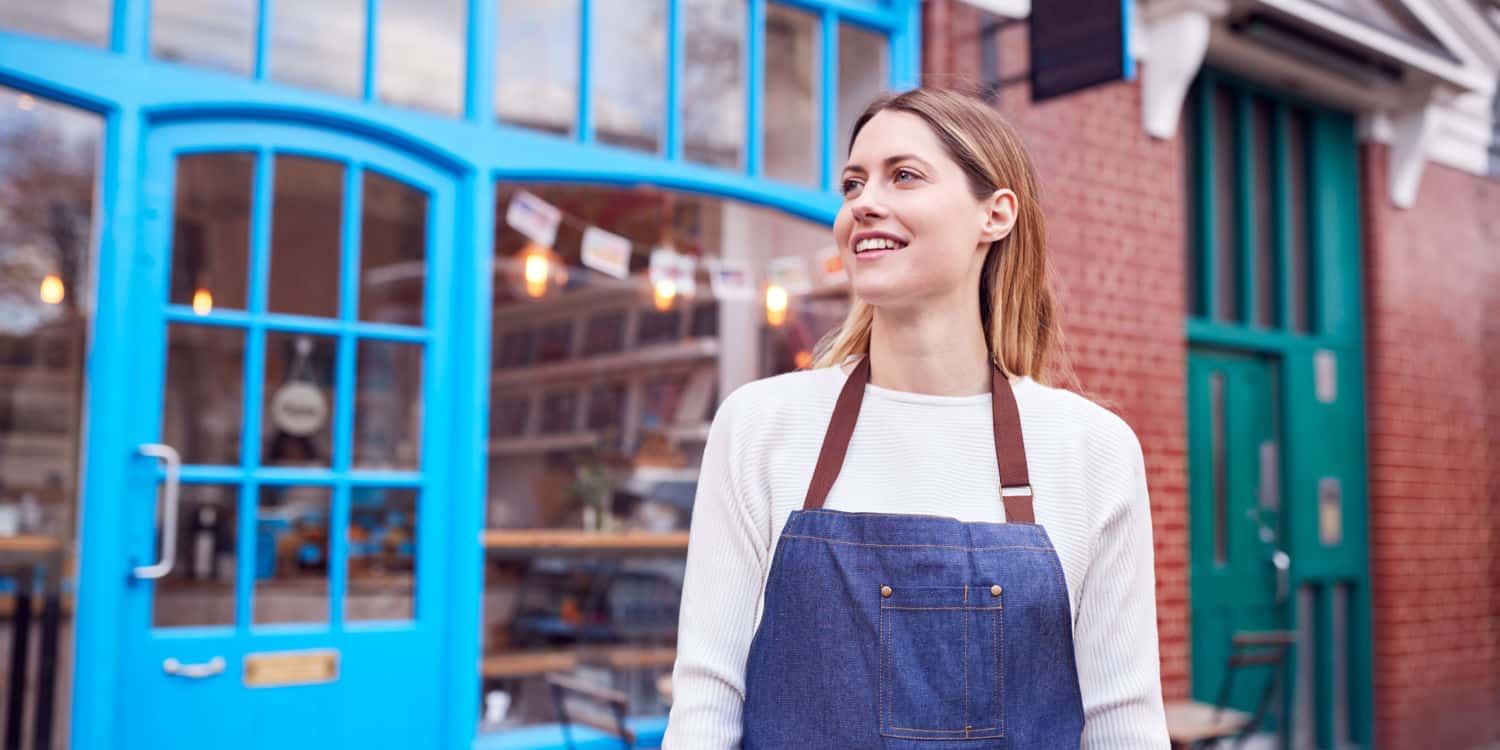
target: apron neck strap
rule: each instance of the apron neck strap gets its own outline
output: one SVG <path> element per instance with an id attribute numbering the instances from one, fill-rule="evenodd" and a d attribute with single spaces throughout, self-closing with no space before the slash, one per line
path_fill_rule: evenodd
<path id="1" fill-rule="evenodd" d="M 1010 383 L 998 368 L 992 366 L 991 390 L 994 437 L 1006 522 L 1034 523 L 1032 495 L 1018 410 Z M 848 377 L 838 397 L 820 452 L 803 507 L 807 511 L 822 507 L 842 467 L 870 376 L 870 359 L 867 355 L 862 358 Z"/>

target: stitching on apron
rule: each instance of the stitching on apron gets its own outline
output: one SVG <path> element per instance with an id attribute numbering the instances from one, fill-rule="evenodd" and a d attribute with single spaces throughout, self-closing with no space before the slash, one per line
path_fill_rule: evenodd
<path id="1" fill-rule="evenodd" d="M 969 658 L 968 645 L 968 626 L 969 618 L 966 610 L 961 616 L 963 621 L 963 634 L 964 648 L 962 661 L 964 678 L 964 707 L 963 720 L 965 737 L 968 737 L 970 728 L 969 717 L 969 700 L 968 667 Z M 969 587 L 965 586 L 964 591 L 964 609 L 967 610 Z"/>
<path id="2" fill-rule="evenodd" d="M 976 611 L 999 610 L 1004 607 L 998 606 L 988 607 L 966 606 L 932 607 L 883 606 L 881 610 L 922 611 L 938 611 L 953 610 Z"/>
<path id="3" fill-rule="evenodd" d="M 996 703 L 996 715 L 1003 717 L 1003 707 L 1000 701 L 1000 689 L 1001 679 L 999 665 L 999 651 L 998 624 L 1002 615 L 997 611 L 992 620 L 992 654 L 994 689 L 994 699 Z"/>
<path id="4" fill-rule="evenodd" d="M 781 538 L 789 538 L 813 540 L 842 545 L 851 546 L 886 548 L 922 548 L 945 549 L 961 551 L 1027 550 L 1040 551 L 1056 551 L 1053 547 L 1017 545 L 982 547 L 967 547 L 955 545 L 917 544 L 888 544 L 853 542 L 809 535 L 783 533 Z"/>

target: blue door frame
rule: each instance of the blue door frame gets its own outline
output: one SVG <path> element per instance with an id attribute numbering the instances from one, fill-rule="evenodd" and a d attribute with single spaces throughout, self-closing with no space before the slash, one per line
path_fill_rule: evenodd
<path id="1" fill-rule="evenodd" d="M 91 439 L 112 443 L 111 457 L 127 464 L 112 510 L 120 515 L 114 534 L 95 540 L 87 566 L 115 572 L 104 579 L 120 589 L 118 618 L 120 719 L 116 746 L 123 750 L 216 747 L 361 747 L 427 744 L 442 735 L 442 705 L 465 702 L 444 681 L 442 648 L 452 628 L 450 536 L 455 508 L 447 464 L 451 452 L 450 298 L 440 292 L 452 284 L 452 244 L 456 214 L 456 178 L 421 161 L 359 139 L 296 125 L 216 121 L 155 123 L 146 135 L 143 218 L 124 314 L 134 342 L 127 357 L 132 400 L 121 425 Z M 161 442 L 167 331 L 172 326 L 213 326 L 244 339 L 241 450 L 239 465 L 186 465 L 180 472 L 182 485 L 227 485 L 239 492 L 234 623 L 221 626 L 154 628 L 154 583 L 130 572 L 155 560 L 156 497 L 164 473 L 131 452 L 135 445 Z M 210 153 L 241 153 L 255 156 L 248 309 L 201 311 L 168 302 L 176 166 L 181 157 Z M 339 310 L 336 320 L 267 313 L 273 172 L 281 154 L 324 159 L 344 167 L 343 215 L 327 218 L 341 225 L 340 272 Z M 260 489 L 309 486 L 329 491 L 328 618 L 324 624 L 253 625 Z M 329 468 L 264 468 L 260 454 L 267 332 L 316 334 L 337 341 L 332 454 Z M 414 326 L 359 322 L 361 193 L 365 171 L 400 181 L 426 196 L 424 323 Z M 395 622 L 355 623 L 344 618 L 351 497 L 357 491 L 416 490 L 415 618 Z M 357 348 L 376 341 L 422 347 L 422 427 L 420 463 L 415 471 L 377 471 L 352 468 Z M 338 675 L 327 683 L 247 688 L 250 654 L 335 653 Z M 221 673 L 195 678 L 163 670 L 170 659 L 186 665 L 220 665 Z"/>
<path id="2" fill-rule="evenodd" d="M 125 495 L 149 501 L 154 472 L 133 453 L 161 423 L 137 395 L 159 402 L 159 355 L 148 368 L 137 348 L 143 327 L 157 337 L 168 319 L 191 312 L 164 308 L 165 259 L 149 246 L 153 196 L 142 189 L 155 165 L 146 152 L 158 133 L 188 133 L 194 122 L 213 129 L 204 147 L 221 148 L 240 133 L 253 148 L 311 147 L 326 136 L 343 161 L 393 159 L 452 181 L 454 202 L 449 320 L 433 345 L 451 343 L 445 355 L 429 362 L 448 369 L 443 436 L 448 442 L 444 497 L 452 506 L 446 529 L 448 616 L 437 656 L 447 699 L 439 707 L 442 738 L 427 746 L 469 747 L 474 735 L 480 652 L 481 532 L 487 468 L 484 456 L 489 401 L 491 265 L 496 180 L 645 184 L 745 201 L 830 224 L 841 200 L 832 188 L 838 136 L 838 27 L 846 22 L 887 36 L 890 89 L 915 86 L 920 68 L 920 0 L 749 0 L 746 58 L 746 165 L 731 172 L 685 161 L 681 143 L 683 42 L 682 0 L 668 0 L 667 89 L 663 154 L 645 154 L 596 142 L 589 126 L 588 44 L 581 44 L 577 137 L 561 138 L 495 122 L 496 0 L 472 0 L 468 3 L 464 116 L 449 118 L 388 106 L 375 99 L 373 47 L 362 98 L 344 98 L 271 81 L 269 34 L 260 34 L 254 73 L 246 78 L 159 61 L 150 55 L 150 0 L 113 0 L 108 46 L 93 48 L 0 30 L 0 84 L 103 115 L 106 122 L 99 184 L 100 230 L 85 395 L 86 430 L 70 738 L 77 750 L 119 748 L 125 712 L 133 710 L 124 696 L 127 647 L 120 624 L 130 606 L 124 578 L 141 549 L 126 550 L 117 535 L 127 519 Z M 764 178 L 764 14 L 772 2 L 812 12 L 822 23 L 816 123 L 822 182 L 815 188 Z M 581 33 L 588 38 L 591 2 L 580 0 Z M 188 478 L 208 481 L 212 474 L 199 467 Z M 260 0 L 258 13 L 264 22 L 272 0 Z M 430 457 L 436 444 L 428 431 L 423 452 Z M 367 8 L 372 25 L 381 3 L 370 2 Z M 268 481 L 298 481 L 291 473 Z M 209 123 L 236 123 L 231 131 Z"/>

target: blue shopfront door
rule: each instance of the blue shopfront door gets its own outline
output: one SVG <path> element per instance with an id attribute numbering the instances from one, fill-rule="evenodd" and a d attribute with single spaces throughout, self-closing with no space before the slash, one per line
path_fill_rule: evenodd
<path id="1" fill-rule="evenodd" d="M 453 240 L 457 207 L 455 178 L 430 162 L 363 138 L 300 125 L 215 120 L 158 125 L 145 135 L 139 247 L 134 251 L 125 311 L 131 336 L 129 378 L 117 384 L 131 417 L 120 431 L 97 438 L 119 442 L 128 480 L 117 494 L 118 554 L 99 551 L 83 563 L 118 567 L 117 747 L 127 750 L 194 748 L 408 748 L 448 746 L 444 707 L 474 696 L 452 694 L 453 659 L 446 647 L 452 596 L 477 594 L 444 587 L 462 547 L 449 539 L 455 504 L 449 501 L 451 367 L 448 361 Z"/>

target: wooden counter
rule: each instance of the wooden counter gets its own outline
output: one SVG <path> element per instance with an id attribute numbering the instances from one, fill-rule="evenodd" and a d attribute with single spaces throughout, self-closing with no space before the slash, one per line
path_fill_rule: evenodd
<path id="1" fill-rule="evenodd" d="M 595 532 L 561 529 L 492 529 L 482 532 L 482 544 L 487 551 L 506 553 L 558 553 L 581 554 L 597 553 L 612 554 L 659 554 L 664 555 L 685 554 L 688 544 L 689 531 L 658 533 L 636 531 L 614 532 Z"/>

